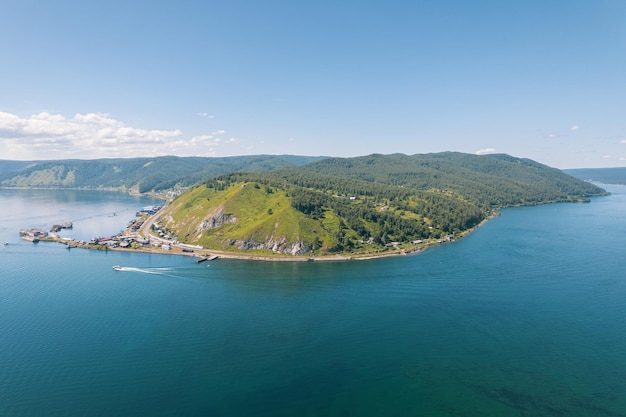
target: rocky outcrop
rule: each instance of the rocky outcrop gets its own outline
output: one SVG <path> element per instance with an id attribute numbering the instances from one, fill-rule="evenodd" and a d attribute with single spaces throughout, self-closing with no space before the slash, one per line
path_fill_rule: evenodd
<path id="1" fill-rule="evenodd" d="M 306 245 L 299 239 L 292 243 L 288 242 L 286 238 L 275 239 L 274 237 L 270 237 L 266 242 L 258 242 L 250 240 L 229 240 L 228 243 L 232 246 L 234 246 L 238 249 L 243 251 L 250 250 L 270 250 L 275 253 L 297 255 L 302 255 L 310 252 L 312 248 Z"/>
<path id="2" fill-rule="evenodd" d="M 233 224 L 237 223 L 238 219 L 233 215 L 229 213 L 224 214 L 223 206 L 216 210 L 216 211 L 206 218 L 201 222 L 196 230 L 197 234 L 201 234 L 204 230 L 216 228 L 228 223 Z"/>

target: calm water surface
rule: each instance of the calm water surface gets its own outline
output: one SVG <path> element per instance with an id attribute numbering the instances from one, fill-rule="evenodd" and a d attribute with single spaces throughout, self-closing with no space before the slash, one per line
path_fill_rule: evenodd
<path id="1" fill-rule="evenodd" d="M 332 263 L 271 263 L 225 260 L 195 265 L 188 257 L 65 249 L 61 244 L 41 242 L 34 244 L 19 240 L 18 229 L 30 227 L 48 228 L 55 223 L 74 220 L 74 230 L 64 233 L 82 239 L 117 233 L 140 207 L 154 202 L 114 193 L 31 190 L 0 190 L 0 240 L 10 242 L 0 250 L 0 415 L 15 416 L 293 416 L 626 416 L 626 188 L 607 186 L 614 195 L 585 204 L 563 204 L 506 210 L 470 236 L 413 256 L 367 261 Z M 125 271 L 113 271 L 112 265 L 124 265 Z"/>

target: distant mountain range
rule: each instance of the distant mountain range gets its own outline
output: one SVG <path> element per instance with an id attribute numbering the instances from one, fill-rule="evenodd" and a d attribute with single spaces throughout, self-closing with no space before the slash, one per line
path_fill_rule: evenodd
<path id="1" fill-rule="evenodd" d="M 168 189 L 177 186 L 189 186 L 219 175 L 244 170 L 252 172 L 299 166 L 322 159 L 321 157 L 315 157 L 284 155 L 258 155 L 215 158 L 203 157 L 179 157 L 171 156 L 147 158 L 40 161 L 10 161 L 0 160 L 0 187 L 58 187 L 69 188 L 114 189 L 143 193 Z"/>
<path id="2" fill-rule="evenodd" d="M 580 179 L 607 184 L 626 184 L 626 167 L 621 167 L 619 168 L 593 168 L 571 169 L 564 170 L 565 173 Z"/>

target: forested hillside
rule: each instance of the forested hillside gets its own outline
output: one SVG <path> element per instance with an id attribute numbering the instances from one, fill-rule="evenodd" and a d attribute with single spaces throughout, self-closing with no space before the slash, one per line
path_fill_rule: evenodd
<path id="1" fill-rule="evenodd" d="M 425 155 L 373 155 L 355 158 L 329 158 L 300 167 L 253 173 L 239 172 L 218 176 L 184 194 L 163 210 L 160 222 L 181 241 L 216 249 L 299 254 L 308 253 L 319 255 L 334 253 L 378 253 L 390 250 L 413 250 L 427 243 L 454 238 L 471 229 L 503 207 L 566 201 L 587 201 L 590 196 L 606 194 L 602 189 L 564 174 L 560 171 L 535 162 L 503 155 L 479 156 L 454 153 Z"/>
<path id="2" fill-rule="evenodd" d="M 176 157 L 172 156 L 149 158 L 47 161 L 0 161 L 0 186 L 9 187 L 55 187 L 96 189 L 100 188 L 117 189 L 124 191 L 132 190 L 140 193 L 163 190 L 178 186 L 189 186 L 218 175 L 243 170 L 254 172 L 301 165 L 320 159 L 316 157 L 292 156 L 258 155 L 216 158 L 196 157 Z"/>
<path id="3" fill-rule="evenodd" d="M 582 200 L 603 192 L 591 184 L 584 183 L 558 170 L 528 159 L 522 159 L 502 154 L 481 156 L 451 152 L 430 154 L 420 154 L 409 156 L 401 154 L 385 155 L 378 154 L 354 158 L 331 158 L 305 165 L 302 169 L 308 172 L 319 172 L 337 176 L 406 187 L 419 190 L 436 189 L 453 191 L 464 198 L 483 208 L 538 204 L 548 201 L 573 201 Z"/>

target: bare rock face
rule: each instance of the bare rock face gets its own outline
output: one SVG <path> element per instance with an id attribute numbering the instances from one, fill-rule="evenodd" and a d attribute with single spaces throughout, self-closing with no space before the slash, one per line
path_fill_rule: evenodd
<path id="1" fill-rule="evenodd" d="M 298 239 L 291 247 L 290 253 L 293 255 L 299 255 L 304 254 L 310 251 L 311 247 L 307 246 L 302 242 Z"/>
<path id="2" fill-rule="evenodd" d="M 197 234 L 201 234 L 204 230 L 211 229 L 221 226 L 228 223 L 233 224 L 237 223 L 238 219 L 230 213 L 224 214 L 223 211 L 225 210 L 221 207 L 201 222 L 196 230 Z"/>
<path id="3" fill-rule="evenodd" d="M 276 240 L 274 237 L 270 237 L 266 242 L 257 242 L 250 240 L 230 240 L 228 243 L 233 246 L 237 247 L 237 249 L 245 251 L 248 250 L 271 250 L 275 253 L 298 255 L 302 255 L 308 253 L 311 249 L 311 247 L 306 245 L 298 239 L 295 243 L 289 243 L 285 237 Z"/>

